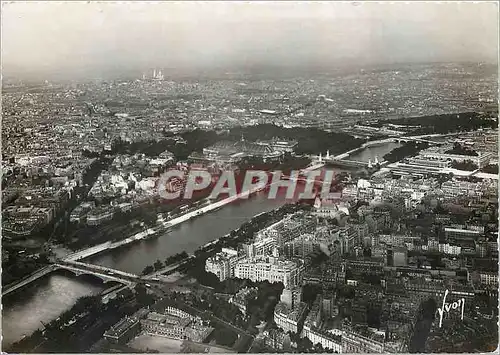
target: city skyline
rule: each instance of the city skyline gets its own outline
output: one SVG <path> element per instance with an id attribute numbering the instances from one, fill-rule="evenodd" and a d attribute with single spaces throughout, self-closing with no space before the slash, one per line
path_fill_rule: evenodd
<path id="1" fill-rule="evenodd" d="M 86 2 L 2 2 L 2 334 L 1 349 L 10 353 L 390 353 L 485 353 L 498 349 L 498 238 L 498 4 L 490 2 L 402 3 L 376 2 Z"/>
<path id="2" fill-rule="evenodd" d="M 463 2 L 393 4 L 387 3 L 265 2 L 231 3 L 215 2 L 163 2 L 143 4 L 131 2 L 121 4 L 84 2 L 68 3 L 39 2 L 29 4 L 13 2 L 2 4 L 2 59 L 4 76 L 35 76 L 75 78 L 113 74 L 137 74 L 156 67 L 189 72 L 200 70 L 257 70 L 271 68 L 331 69 L 344 65 L 363 65 L 423 62 L 469 61 L 496 62 L 498 53 L 498 6 L 492 2 L 467 3 Z"/>

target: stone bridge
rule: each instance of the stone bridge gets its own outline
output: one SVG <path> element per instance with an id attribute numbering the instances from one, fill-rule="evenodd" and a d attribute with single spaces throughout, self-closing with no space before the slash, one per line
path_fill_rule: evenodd
<path id="1" fill-rule="evenodd" d="M 97 265 L 83 263 L 79 262 L 65 261 L 61 261 L 53 265 L 57 268 L 67 270 L 72 272 L 77 276 L 86 274 L 95 276 L 101 279 L 105 282 L 116 282 L 121 283 L 128 286 L 132 286 L 141 281 L 141 277 L 137 275 L 128 273 L 122 271 L 109 268 Z"/>

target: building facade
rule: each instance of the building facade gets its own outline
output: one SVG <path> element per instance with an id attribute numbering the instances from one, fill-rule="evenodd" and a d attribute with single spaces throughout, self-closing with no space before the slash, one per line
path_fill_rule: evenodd
<path id="1" fill-rule="evenodd" d="M 262 257 L 264 258 L 244 259 L 240 260 L 236 265 L 234 274 L 236 278 L 247 279 L 254 281 L 264 281 L 266 280 L 272 283 L 277 282 L 282 282 L 286 288 L 293 288 L 301 285 L 303 277 L 304 266 L 298 261 L 281 260 L 275 257 Z"/>
<path id="2" fill-rule="evenodd" d="M 220 281 L 223 281 L 234 276 L 234 269 L 236 264 L 238 260 L 238 254 L 236 250 L 231 249 L 227 248 L 223 248 L 221 252 L 212 257 L 208 258 L 205 263 L 205 269 L 207 272 L 215 274 Z"/>

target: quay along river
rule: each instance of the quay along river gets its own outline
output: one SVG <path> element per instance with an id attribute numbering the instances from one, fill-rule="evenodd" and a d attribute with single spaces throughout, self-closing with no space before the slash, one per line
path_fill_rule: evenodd
<path id="1" fill-rule="evenodd" d="M 285 200 L 283 195 L 278 195 L 277 199 L 271 200 L 267 198 L 267 193 L 263 191 L 254 195 L 246 200 L 239 200 L 221 208 L 180 224 L 158 237 L 132 244 L 82 260 L 88 263 L 92 263 L 131 273 L 140 274 L 146 265 L 152 265 L 157 259 L 164 261 L 167 257 L 183 251 L 191 253 L 201 246 L 227 234 L 258 214 L 276 209 L 284 204 Z M 55 319 L 63 312 L 71 307 L 76 301 L 80 297 L 99 293 L 107 287 L 100 280 L 87 276 L 77 277 L 71 274 L 62 272 L 55 272 L 36 281 L 26 287 L 6 296 L 3 300 L 2 321 L 3 337 L 2 344 L 4 348 L 25 336 L 29 335 L 38 328 L 42 328 L 43 324 Z M 350 157 L 351 160 L 373 160 L 376 154 L 381 161 L 383 155 L 400 145 L 396 143 L 389 143 L 378 146 L 370 147 Z M 339 171 L 346 171 L 342 169 L 333 169 Z"/>
<path id="2" fill-rule="evenodd" d="M 164 261 L 167 257 L 183 251 L 191 253 L 201 246 L 227 234 L 259 213 L 271 211 L 281 206 L 285 203 L 284 195 L 274 200 L 267 199 L 267 193 L 263 191 L 246 200 L 237 201 L 212 212 L 199 216 L 178 225 L 159 237 L 135 243 L 92 257 L 83 260 L 84 262 L 96 264 L 136 274 L 140 274 L 146 265 L 151 265 L 158 259 Z M 71 307 L 79 297 L 98 293 L 107 288 L 100 280 L 87 276 L 76 277 L 69 273 L 55 272 L 44 277 L 23 288 L 4 297 L 3 304 L 2 319 L 3 339 L 2 344 L 4 348 L 39 328 L 43 327 L 42 323 L 47 323 L 56 318 L 64 311 Z"/>

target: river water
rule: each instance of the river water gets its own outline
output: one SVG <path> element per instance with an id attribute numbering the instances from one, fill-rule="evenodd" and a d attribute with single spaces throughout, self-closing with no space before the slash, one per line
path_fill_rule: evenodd
<path id="1" fill-rule="evenodd" d="M 25 336 L 29 335 L 39 328 L 43 327 L 41 322 L 47 323 L 55 319 L 63 312 L 68 309 L 81 297 L 100 293 L 106 287 L 100 282 L 96 280 L 93 282 L 86 278 L 73 276 L 63 273 L 55 272 L 36 281 L 21 290 L 8 295 L 2 301 L 2 347 L 4 348 L 9 345 Z"/>
<path id="2" fill-rule="evenodd" d="M 223 207 L 218 210 L 195 218 L 179 225 L 167 233 L 156 238 L 128 246 L 86 259 L 85 262 L 93 263 L 128 272 L 137 274 L 141 273 L 145 266 L 153 264 L 157 259 L 164 261 L 167 257 L 183 251 L 191 253 L 201 246 L 227 234 L 259 213 L 267 212 L 282 206 L 285 202 L 284 193 L 278 195 L 276 200 L 268 200 L 266 192 L 261 192 L 246 200 L 239 201 Z M 105 287 L 100 280 L 78 277 L 67 274 L 54 273 L 33 283 L 28 287 L 6 297 L 3 301 L 2 319 L 3 339 L 4 347 L 43 326 L 41 322 L 47 323 L 56 318 L 63 312 L 71 307 L 79 297 L 96 294 L 102 291 Z M 399 145 L 395 142 L 383 145 L 371 147 L 354 155 L 349 159 L 354 159 L 367 161 L 377 155 L 380 159 L 385 154 Z M 333 169 L 339 173 L 342 169 Z"/>
<path id="3" fill-rule="evenodd" d="M 190 253 L 194 252 L 198 247 L 225 235 L 260 213 L 270 211 L 279 207 L 285 203 L 283 195 L 274 200 L 268 200 L 265 192 L 261 192 L 248 200 L 241 200 L 227 205 L 216 211 L 202 215 L 176 226 L 168 233 L 159 237 L 111 251 L 105 254 L 98 255 L 84 260 L 86 262 L 100 265 L 121 270 L 129 273 L 140 274 L 145 267 L 152 264 L 157 259 L 164 261 L 167 257 L 183 251 Z"/>
<path id="4" fill-rule="evenodd" d="M 383 160 L 383 156 L 391 151 L 396 148 L 397 148 L 403 145 L 400 143 L 394 142 L 385 143 L 365 148 L 365 149 L 350 156 L 348 160 L 368 162 L 371 158 L 371 162 L 375 162 L 375 157 L 378 157 L 378 160 L 381 161 Z"/>
<path id="5" fill-rule="evenodd" d="M 194 252 L 198 247 L 225 235 L 260 213 L 267 212 L 282 206 L 285 202 L 284 196 L 279 194 L 275 200 L 268 200 L 266 192 L 261 192 L 246 200 L 239 201 L 223 207 L 218 210 L 195 218 L 181 224 L 168 233 L 157 238 L 130 245 L 110 252 L 86 259 L 85 261 L 132 273 L 141 273 L 145 266 L 150 265 L 158 259 L 164 261 L 167 257 L 183 251 Z M 105 287 L 100 280 L 73 276 L 66 274 L 62 275 L 54 273 L 34 282 L 28 287 L 7 296 L 3 301 L 2 321 L 3 337 L 3 348 L 42 327 L 42 323 L 47 323 L 55 319 L 63 312 L 71 307 L 79 297 L 100 293 Z"/>

